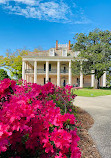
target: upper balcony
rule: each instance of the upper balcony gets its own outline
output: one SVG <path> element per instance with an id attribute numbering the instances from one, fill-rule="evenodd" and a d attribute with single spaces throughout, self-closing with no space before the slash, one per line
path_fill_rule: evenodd
<path id="1" fill-rule="evenodd" d="M 37 69 L 37 73 L 40 74 L 45 74 L 46 72 L 46 70 L 42 69 Z M 26 68 L 25 73 L 31 74 L 29 73 L 34 73 L 34 70 L 32 69 L 27 69 Z M 51 69 L 50 71 L 49 69 L 49 74 L 53 73 L 56 74 L 57 74 L 57 69 Z M 61 68 L 60 73 L 65 74 L 66 74 L 70 71 L 62 69 Z"/>

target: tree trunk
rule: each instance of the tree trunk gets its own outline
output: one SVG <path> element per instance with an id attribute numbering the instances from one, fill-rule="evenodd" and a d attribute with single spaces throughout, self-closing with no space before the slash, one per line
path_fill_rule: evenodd
<path id="1" fill-rule="evenodd" d="M 98 80 L 97 85 L 97 89 L 99 89 L 100 88 L 99 79 L 98 77 L 97 82 Z"/>
<path id="2" fill-rule="evenodd" d="M 97 89 L 99 89 L 100 85 L 99 78 L 97 78 L 99 79 L 95 78 L 94 88 Z"/>
<path id="3" fill-rule="evenodd" d="M 97 89 L 97 84 L 98 82 L 96 78 L 95 77 L 94 88 L 95 89 Z"/>

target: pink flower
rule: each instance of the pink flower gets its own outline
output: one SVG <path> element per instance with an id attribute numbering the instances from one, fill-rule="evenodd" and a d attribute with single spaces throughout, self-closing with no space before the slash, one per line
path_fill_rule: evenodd
<path id="1" fill-rule="evenodd" d="M 52 157 L 59 158 L 67 158 L 66 155 L 70 155 L 71 150 L 71 158 L 80 158 L 80 149 L 77 147 L 78 145 L 79 138 L 76 131 L 75 127 L 76 121 L 74 115 L 69 113 L 64 114 L 64 101 L 67 103 L 66 107 L 71 113 L 71 106 L 72 97 L 70 91 L 72 86 L 68 86 L 65 88 L 55 87 L 52 83 L 48 83 L 43 86 L 29 83 L 28 85 L 25 81 L 25 85 L 16 85 L 15 81 L 9 79 L 5 79 L 0 82 L 0 99 L 2 108 L 0 110 L 0 152 L 7 152 L 7 150 L 13 151 L 16 150 L 17 155 L 21 155 L 15 157 L 17 158 L 22 157 L 22 154 L 27 151 L 33 155 L 38 151 L 39 157 L 46 158 Z M 74 126 L 74 131 L 66 127 L 68 126 Z M 12 155 L 10 158 L 14 156 L 12 151 Z"/>

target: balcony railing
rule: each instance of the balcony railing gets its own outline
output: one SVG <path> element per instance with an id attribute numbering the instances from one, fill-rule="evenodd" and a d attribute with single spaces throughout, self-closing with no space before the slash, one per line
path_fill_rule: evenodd
<path id="1" fill-rule="evenodd" d="M 37 69 L 37 73 L 46 73 L 46 70 L 42 69 Z M 49 70 L 49 73 L 57 73 L 57 70 L 56 69 L 53 69 Z"/>
<path id="2" fill-rule="evenodd" d="M 27 69 L 26 68 L 25 73 L 34 73 L 34 70 L 32 69 Z"/>
<path id="3" fill-rule="evenodd" d="M 51 73 L 57 73 L 57 69 L 52 69 L 48 72 Z"/>
<path id="4" fill-rule="evenodd" d="M 43 69 L 37 69 L 37 73 L 45 73 L 47 72 Z"/>
<path id="5" fill-rule="evenodd" d="M 32 69 L 27 69 L 26 68 L 25 73 L 34 73 L 34 70 Z M 46 73 L 46 70 L 42 69 L 37 69 L 37 73 Z M 57 69 L 52 69 L 48 71 L 50 72 L 48 73 L 57 73 Z M 68 73 L 70 71 L 66 70 L 60 70 L 60 73 Z"/>
<path id="6" fill-rule="evenodd" d="M 70 71 L 66 70 L 61 70 L 60 73 L 68 73 Z"/>

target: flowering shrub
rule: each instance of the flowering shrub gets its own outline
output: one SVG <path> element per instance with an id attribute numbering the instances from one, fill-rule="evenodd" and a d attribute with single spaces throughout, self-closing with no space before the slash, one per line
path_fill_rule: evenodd
<path id="1" fill-rule="evenodd" d="M 67 87 L 57 87 L 56 86 L 55 91 L 53 95 L 50 94 L 50 97 L 47 98 L 52 99 L 53 99 L 53 100 L 56 104 L 56 106 L 60 107 L 61 111 L 61 114 L 63 114 L 67 112 L 70 112 L 68 113 L 72 112 L 73 106 L 73 99 L 74 99 L 76 95 L 73 95 L 71 92 L 71 90 L 72 86 L 68 85 L 65 86 Z"/>
<path id="2" fill-rule="evenodd" d="M 73 97 L 71 94 L 69 86 L 64 88 L 65 89 L 55 87 L 52 83 L 48 83 L 43 86 L 35 84 L 30 84 L 32 83 L 21 85 L 17 85 L 15 81 L 8 79 L 4 79 L 0 84 L 0 143 L 0 157 L 11 158 L 22 158 L 26 157 L 37 158 L 67 158 L 67 157 L 74 158 L 80 158 L 81 156 L 80 150 L 77 145 L 79 138 L 76 133 L 76 127 L 75 125 L 76 121 L 74 115 L 69 113 L 61 114 L 61 110 L 58 106 L 59 96 L 60 92 L 66 102 L 70 102 Z M 67 107 L 67 111 L 72 110 L 68 103 Z M 62 104 L 62 111 L 64 106 Z"/>

